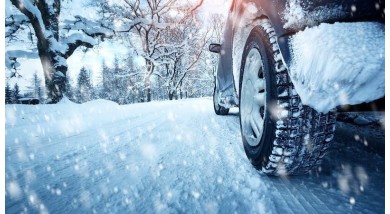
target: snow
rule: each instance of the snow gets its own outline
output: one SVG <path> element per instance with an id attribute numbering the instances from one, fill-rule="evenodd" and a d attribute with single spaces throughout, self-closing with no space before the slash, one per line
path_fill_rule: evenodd
<path id="1" fill-rule="evenodd" d="M 79 33 L 74 33 L 63 40 L 62 43 L 68 44 L 70 43 L 74 43 L 79 40 L 80 41 L 84 41 L 82 42 L 88 43 L 92 45 L 96 45 L 97 43 L 96 39 L 93 38 L 87 35 Z"/>
<path id="2" fill-rule="evenodd" d="M 55 56 L 54 58 L 56 61 L 54 65 L 55 68 L 62 67 L 67 67 L 67 62 L 65 58 L 59 55 Z M 57 71 L 56 70 L 55 75 L 57 75 L 61 77 L 65 77 L 63 73 L 59 71 Z"/>
<path id="3" fill-rule="evenodd" d="M 285 28 L 299 29 L 305 26 L 313 26 L 319 24 L 322 20 L 326 20 L 331 18 L 335 19 L 343 17 L 348 11 L 340 5 L 333 4 L 329 4 L 326 6 L 320 6 L 313 8 L 309 10 L 310 4 L 309 2 L 300 0 L 287 0 L 286 3 L 286 8 L 282 15 L 283 19 L 286 23 L 282 26 Z"/>
<path id="4" fill-rule="evenodd" d="M 347 23 L 321 24 L 316 27 L 308 28 L 294 35 L 289 41 L 292 52 L 292 59 L 290 69 L 290 76 L 296 90 L 300 96 L 303 103 L 312 107 L 320 112 L 327 112 L 339 105 L 348 104 L 354 105 L 379 99 L 385 95 L 385 40 L 384 25 L 379 23 L 371 22 L 359 22 L 355 23 Z"/>
<path id="5" fill-rule="evenodd" d="M 38 19 L 38 22 L 40 26 L 43 30 L 44 33 L 46 29 L 42 18 L 42 15 L 40 11 L 35 4 L 35 1 L 33 4 L 33 1 L 29 0 L 24 0 L 20 1 L 20 3 L 26 10 L 33 14 L 36 19 Z"/>
<path id="6" fill-rule="evenodd" d="M 79 15 L 75 15 L 73 19 L 69 20 L 69 19 L 64 20 L 61 27 L 70 31 L 71 30 L 75 31 L 80 30 L 87 34 L 91 36 L 97 34 L 103 34 L 108 37 L 113 36 L 114 32 L 111 30 L 103 26 L 103 23 L 101 23 L 97 21 L 88 20 L 88 19 L 84 17 Z"/>
<path id="7" fill-rule="evenodd" d="M 8 69 L 12 69 L 17 68 L 21 65 L 15 60 L 18 58 L 24 58 L 35 59 L 39 57 L 38 54 L 37 49 L 34 49 L 30 51 L 18 50 L 7 50 L 5 53 L 5 65 Z"/>
<path id="8" fill-rule="evenodd" d="M 15 32 L 19 29 L 21 25 L 27 22 L 28 22 L 28 18 L 24 15 L 13 14 L 9 16 L 5 19 L 5 26 L 9 28 L 9 29 L 6 30 L 5 35 L 6 38 L 10 36 L 11 36 L 11 34 Z"/>
<path id="9" fill-rule="evenodd" d="M 204 98 L 165 102 L 155 102 L 121 106 L 107 100 L 97 100 L 78 105 L 64 98 L 58 105 L 5 105 L 5 145 L 6 213 L 31 212 L 72 213 L 183 213 L 196 211 L 202 213 L 291 213 L 314 213 L 319 211 L 342 213 L 366 212 L 380 213 L 384 212 L 384 158 L 364 150 L 365 146 L 361 143 L 358 148 L 352 137 L 358 132 L 361 139 L 366 139 L 370 144 L 375 141 L 384 142 L 384 133 L 375 139 L 372 131 L 364 132 L 359 129 L 349 133 L 336 135 L 336 141 L 341 141 L 329 153 L 320 172 L 309 175 L 278 178 L 262 175 L 252 167 L 245 154 L 241 141 L 239 120 L 237 109 L 231 109 L 230 115 L 222 117 L 215 115 L 211 98 Z M 342 126 L 340 133 L 347 133 Z M 355 204 L 349 203 L 352 196 Z"/>

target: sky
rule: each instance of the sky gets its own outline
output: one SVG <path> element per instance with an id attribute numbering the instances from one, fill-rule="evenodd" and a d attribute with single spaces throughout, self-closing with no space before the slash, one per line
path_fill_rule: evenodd
<path id="1" fill-rule="evenodd" d="M 115 57 L 127 56 L 128 52 L 127 48 L 122 44 L 115 42 L 106 40 L 97 47 L 90 49 L 85 53 L 79 48 L 67 61 L 68 65 L 68 74 L 75 85 L 78 73 L 83 66 L 91 70 L 94 85 L 98 83 L 98 79 L 101 74 L 101 66 L 103 61 L 109 66 L 111 66 Z M 17 82 L 23 92 L 26 92 L 27 88 L 31 81 L 33 75 L 36 71 L 43 81 L 43 71 L 39 58 L 35 59 L 18 59 L 21 64 L 19 73 L 23 76 L 22 77 L 9 79 L 11 87 Z M 86 17 L 94 18 L 96 14 L 93 10 L 83 5 L 85 1 L 79 0 L 75 0 L 71 1 L 64 1 L 63 4 L 64 7 L 61 12 L 61 19 L 70 19 L 77 14 Z M 228 11 L 231 0 L 205 0 L 198 12 L 203 15 L 199 16 L 207 20 L 209 13 L 219 13 L 223 14 Z M 6 51 L 12 49 L 19 49 L 32 48 L 31 44 L 16 43 L 6 45 Z M 13 10 L 16 10 L 9 0 L 5 0 L 6 12 L 6 16 L 12 13 Z M 83 8 L 83 10 L 76 10 L 73 8 Z"/>

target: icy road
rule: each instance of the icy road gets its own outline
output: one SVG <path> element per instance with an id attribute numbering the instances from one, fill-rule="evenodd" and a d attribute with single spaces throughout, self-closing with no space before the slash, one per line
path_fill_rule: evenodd
<path id="1" fill-rule="evenodd" d="M 359 119 L 361 126 L 339 122 L 335 140 L 321 168 L 309 175 L 282 177 L 269 177 L 258 173 L 247 160 L 241 142 L 239 127 L 238 109 L 233 109 L 229 116 L 218 116 L 214 114 L 211 98 L 166 102 L 156 102 L 123 106 L 108 101 L 98 100 L 80 105 L 65 101 L 57 105 L 6 105 L 5 135 L 6 163 L 6 213 L 171 213 L 384 213 L 385 184 L 384 163 L 384 149 L 384 130 L 380 127 L 371 127 L 364 119 Z"/>

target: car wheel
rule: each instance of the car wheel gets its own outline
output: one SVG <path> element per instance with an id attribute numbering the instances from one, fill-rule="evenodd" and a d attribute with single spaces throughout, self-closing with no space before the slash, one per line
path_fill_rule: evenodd
<path id="1" fill-rule="evenodd" d="M 324 155 L 332 140 L 334 135 L 336 116 L 334 112 L 325 114 L 317 112 L 310 107 L 303 105 L 299 96 L 296 92 L 283 63 L 274 31 L 268 20 L 262 20 L 260 25 L 252 30 L 246 42 L 242 58 L 240 80 L 240 124 L 244 148 L 247 156 L 255 167 L 267 174 L 274 175 L 300 174 L 308 172 L 320 164 L 321 159 Z"/>
<path id="2" fill-rule="evenodd" d="M 214 84 L 214 88 L 213 99 L 214 110 L 217 115 L 227 115 L 229 111 L 229 108 L 226 108 L 222 106 L 220 106 L 219 101 L 218 92 L 216 86 L 216 84 Z"/>

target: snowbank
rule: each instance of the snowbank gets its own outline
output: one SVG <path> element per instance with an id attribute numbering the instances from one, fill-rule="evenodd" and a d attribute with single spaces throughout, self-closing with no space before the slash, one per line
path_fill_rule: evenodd
<path id="1" fill-rule="evenodd" d="M 290 67 L 290 75 L 293 83 L 304 104 L 311 106 L 320 112 L 327 112 L 337 106 L 345 104 L 359 104 L 365 102 L 369 102 L 384 96 L 385 92 L 385 40 L 384 25 L 379 23 L 369 22 L 360 22 L 358 23 L 346 23 L 322 24 L 316 27 L 310 28 L 296 34 L 289 41 L 292 52 L 292 59 Z"/>

